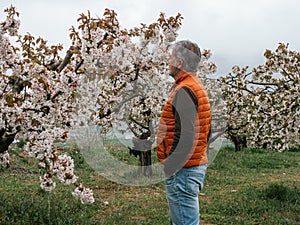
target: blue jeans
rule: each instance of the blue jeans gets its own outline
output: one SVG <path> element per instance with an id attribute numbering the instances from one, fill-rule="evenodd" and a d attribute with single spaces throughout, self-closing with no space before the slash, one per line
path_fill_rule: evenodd
<path id="1" fill-rule="evenodd" d="M 206 173 L 207 165 L 201 165 L 199 166 L 190 167 L 186 168 L 182 168 L 173 175 L 171 177 L 165 178 L 166 195 L 168 203 L 170 216 L 170 220 L 172 225 L 199 225 L 200 221 L 199 206 L 199 200 L 198 195 L 203 187 L 205 177 Z"/>

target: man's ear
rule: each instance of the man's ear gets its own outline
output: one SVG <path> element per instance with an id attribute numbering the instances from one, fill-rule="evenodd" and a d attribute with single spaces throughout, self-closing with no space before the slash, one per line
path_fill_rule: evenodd
<path id="1" fill-rule="evenodd" d="M 180 69 L 184 68 L 183 67 L 183 60 L 182 59 L 178 59 L 176 63 L 176 67 Z"/>

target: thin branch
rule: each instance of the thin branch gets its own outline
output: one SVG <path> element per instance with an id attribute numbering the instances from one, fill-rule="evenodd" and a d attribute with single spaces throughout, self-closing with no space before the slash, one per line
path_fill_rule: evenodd
<path id="1" fill-rule="evenodd" d="M 32 108 L 25 108 L 22 110 L 27 111 L 32 111 L 36 113 L 39 113 L 44 111 Z"/>
<path id="2" fill-rule="evenodd" d="M 129 119 L 134 122 L 134 123 L 138 125 L 142 128 L 150 131 L 150 128 L 137 121 L 131 117 Z"/>
<path id="3" fill-rule="evenodd" d="M 255 96 L 257 95 L 253 92 L 244 87 L 242 88 L 237 87 L 239 86 L 233 85 L 231 84 L 230 86 L 234 88 L 239 89 L 246 91 Z"/>
<path id="4" fill-rule="evenodd" d="M 7 82 L 5 87 L 0 97 L 1 99 L 3 97 L 4 93 L 5 93 L 9 83 Z"/>
<path id="5" fill-rule="evenodd" d="M 63 92 L 59 90 L 59 91 L 54 94 L 51 99 L 52 103 L 55 99 L 55 98 L 62 94 L 63 94 Z"/>
<path id="6" fill-rule="evenodd" d="M 51 65 L 49 69 L 52 71 L 57 71 L 57 70 L 59 66 L 60 64 L 61 66 L 62 60 L 58 60 L 60 61 L 56 63 L 52 65 Z"/>
<path id="7" fill-rule="evenodd" d="M 277 86 L 277 87 L 280 85 L 273 83 L 269 83 L 259 82 L 249 81 L 248 83 L 256 85 L 269 86 Z"/>
<path id="8" fill-rule="evenodd" d="M 118 112 L 120 109 L 122 105 L 131 100 L 134 98 L 140 96 L 137 94 L 134 95 L 126 99 L 125 100 L 118 104 L 118 106 L 117 106 L 114 108 L 113 108 L 112 112 Z"/>
<path id="9" fill-rule="evenodd" d="M 125 100 L 118 104 L 118 106 L 114 107 L 111 111 L 110 109 L 106 112 L 108 113 L 102 114 L 100 114 L 100 119 L 104 118 L 111 115 L 113 113 L 117 113 L 119 111 L 123 104 L 124 104 L 134 98 L 140 95 L 136 94 L 126 99 Z"/>
<path id="10" fill-rule="evenodd" d="M 77 65 L 74 72 L 77 74 L 77 72 L 83 63 L 85 61 L 82 59 Z"/>
<path id="11" fill-rule="evenodd" d="M 67 52 L 66 56 L 65 57 L 59 66 L 58 65 L 57 71 L 60 72 L 65 68 L 70 61 L 72 56 L 78 48 L 73 46 L 71 46 Z"/>
<path id="12" fill-rule="evenodd" d="M 215 141 L 221 136 L 225 134 L 226 130 L 223 131 L 214 136 L 209 139 L 209 144 L 213 143 Z"/>
<path id="13" fill-rule="evenodd" d="M 251 75 L 253 73 L 251 72 L 247 73 L 249 74 L 245 74 L 244 79 Z"/>
<path id="14" fill-rule="evenodd" d="M 226 127 L 222 127 L 224 128 L 214 129 L 212 129 L 212 131 L 213 133 L 224 132 L 226 131 Z"/>
<path id="15" fill-rule="evenodd" d="M 224 115 L 223 115 L 219 117 L 213 115 L 213 120 L 216 121 L 224 120 L 228 120 L 228 116 Z"/>
<path id="16" fill-rule="evenodd" d="M 137 138 L 138 134 L 133 128 L 134 127 L 129 126 L 130 131 L 134 134 L 135 138 L 136 136 Z"/>

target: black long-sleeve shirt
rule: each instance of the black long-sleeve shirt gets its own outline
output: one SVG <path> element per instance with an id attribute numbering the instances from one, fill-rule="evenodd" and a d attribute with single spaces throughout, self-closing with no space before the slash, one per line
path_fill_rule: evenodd
<path id="1" fill-rule="evenodd" d="M 197 99 L 192 90 L 187 87 L 183 87 L 178 90 L 173 99 L 172 104 L 173 113 L 175 118 L 175 129 L 174 138 L 171 149 L 170 154 L 164 163 L 166 176 L 170 176 L 183 166 L 189 154 L 192 150 L 194 139 L 194 126 L 195 120 L 197 113 L 198 103 Z"/>

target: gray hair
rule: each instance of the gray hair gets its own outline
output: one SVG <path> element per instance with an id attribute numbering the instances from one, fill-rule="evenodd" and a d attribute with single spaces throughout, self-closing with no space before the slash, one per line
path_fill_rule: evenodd
<path id="1" fill-rule="evenodd" d="M 174 46 L 175 54 L 176 59 L 179 59 L 183 61 L 183 69 L 187 72 L 196 72 L 197 70 L 198 65 L 201 59 L 201 52 L 199 47 L 197 44 L 187 40 L 183 40 L 183 41 L 176 42 Z"/>

